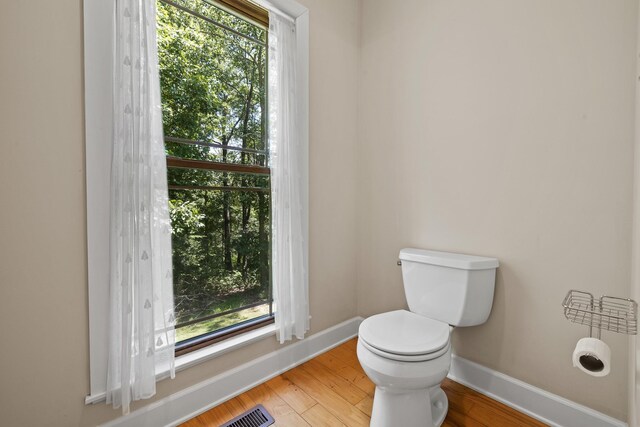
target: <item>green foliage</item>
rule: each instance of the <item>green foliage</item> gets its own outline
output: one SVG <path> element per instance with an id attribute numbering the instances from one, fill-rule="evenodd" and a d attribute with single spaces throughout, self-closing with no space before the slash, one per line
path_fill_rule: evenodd
<path id="1" fill-rule="evenodd" d="M 193 201 L 188 201 L 177 199 L 173 199 L 169 201 L 170 219 L 173 226 L 172 230 L 173 234 L 182 235 L 191 230 L 201 229 L 205 225 L 202 221 L 206 215 L 200 213 L 198 205 Z"/>
<path id="2" fill-rule="evenodd" d="M 256 43 L 164 3 L 158 1 L 158 45 L 164 130 L 165 136 L 220 145 L 222 148 L 173 142 L 166 142 L 166 155 L 190 159 L 267 166 L 266 125 L 266 31 L 200 0 L 182 0 L 178 3 L 263 43 Z M 233 308 L 226 302 L 233 302 L 237 307 L 270 297 L 269 239 L 270 225 L 269 176 L 171 168 L 168 172 L 173 252 L 174 286 L 178 323 Z M 245 152 L 225 147 L 239 147 L 259 152 Z"/>

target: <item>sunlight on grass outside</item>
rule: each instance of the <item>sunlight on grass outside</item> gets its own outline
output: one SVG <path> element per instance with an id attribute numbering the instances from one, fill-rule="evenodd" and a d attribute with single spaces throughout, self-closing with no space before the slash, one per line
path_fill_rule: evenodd
<path id="1" fill-rule="evenodd" d="M 269 304 L 265 304 L 259 306 L 253 307 L 237 312 L 191 325 L 180 328 L 176 330 L 176 342 L 178 342 L 204 334 L 213 331 L 237 324 L 237 323 L 252 319 L 269 314 Z"/>

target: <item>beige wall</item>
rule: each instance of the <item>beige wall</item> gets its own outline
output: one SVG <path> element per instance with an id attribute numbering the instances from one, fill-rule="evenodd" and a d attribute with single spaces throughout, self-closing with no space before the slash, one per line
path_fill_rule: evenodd
<path id="1" fill-rule="evenodd" d="M 388 0 L 302 0 L 311 10 L 310 276 L 313 333 L 360 313 L 366 315 L 405 305 L 396 257 L 400 247 L 415 246 L 496 256 L 501 262 L 492 317 L 484 326 L 454 331 L 454 349 L 462 356 L 621 419 L 625 419 L 626 339 L 610 334 L 603 336 L 613 350 L 614 367 L 611 376 L 596 381 L 570 367 L 571 348 L 586 329 L 564 321 L 559 303 L 569 287 L 625 296 L 629 291 L 636 8 L 635 0 L 458 1 L 448 0 L 410 0 L 400 3 Z M 4 2 L 0 20 L 0 127 L 3 133 L 0 158 L 0 325 L 3 350 L 0 354 L 0 416 L 7 425 L 96 425 L 119 415 L 104 405 L 85 406 L 82 401 L 89 388 L 85 223 L 81 0 Z M 179 373 L 176 379 L 159 383 L 159 399 L 278 347 L 273 341 L 265 341 Z"/>
<path id="2" fill-rule="evenodd" d="M 570 366 L 573 347 L 587 329 L 564 320 L 560 302 L 570 288 L 623 296 L 629 295 L 633 164 L 636 1 L 547 0 L 543 1 L 484 0 L 407 0 L 401 4 L 387 0 L 362 1 L 360 129 L 360 242 L 358 308 L 363 316 L 405 306 L 400 273 L 395 264 L 399 248 L 411 246 L 493 256 L 501 260 L 492 315 L 484 326 L 454 330 L 455 353 L 486 366 L 621 419 L 626 419 L 627 338 L 606 332 L 603 339 L 612 347 L 612 374 L 602 379 L 590 378 Z"/>
<path id="3" fill-rule="evenodd" d="M 120 413 L 102 405 L 85 406 L 83 400 L 89 389 L 89 368 L 84 166 L 82 24 L 82 0 L 3 2 L 0 22 L 0 127 L 3 131 L 0 158 L 1 199 L 0 220 L 0 325 L 1 331 L 0 425 L 90 426 L 114 418 Z M 304 0 L 311 12 L 310 57 L 310 295 L 313 333 L 356 315 L 356 172 L 353 166 L 357 156 L 357 0 Z M 270 339 L 178 373 L 176 380 L 160 382 L 157 398 L 161 398 L 279 347 Z M 326 174 L 327 164 L 337 173 Z"/>

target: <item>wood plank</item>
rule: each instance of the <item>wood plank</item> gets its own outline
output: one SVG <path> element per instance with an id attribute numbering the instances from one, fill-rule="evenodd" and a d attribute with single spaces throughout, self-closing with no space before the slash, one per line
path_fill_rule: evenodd
<path id="1" fill-rule="evenodd" d="M 447 378 L 446 377 L 441 386 L 443 390 L 447 396 L 450 408 L 455 410 L 461 413 L 466 415 L 474 404 L 474 402 L 469 398 L 469 394 L 465 390 L 460 388 L 457 383 L 455 383 Z"/>
<path id="2" fill-rule="evenodd" d="M 373 397 L 375 392 L 375 384 L 365 375 L 363 375 L 356 379 L 354 383 L 355 386 L 364 391 L 370 396 Z"/>
<path id="3" fill-rule="evenodd" d="M 317 402 L 301 389 L 297 386 L 281 376 L 277 376 L 267 382 L 266 385 L 274 391 L 299 414 L 301 414 L 316 405 Z"/>
<path id="4" fill-rule="evenodd" d="M 480 422 L 492 427 L 494 426 L 525 425 L 539 427 L 544 427 L 546 425 L 501 403 L 487 397 L 469 388 L 457 383 L 450 381 L 444 386 L 449 390 L 464 394 L 464 399 L 472 404 L 467 413 L 471 417 Z"/>
<path id="5" fill-rule="evenodd" d="M 234 417 L 238 416 L 244 412 L 252 408 L 258 404 L 246 393 L 242 393 L 242 394 L 231 399 L 223 403 L 223 405 L 232 415 Z"/>
<path id="6" fill-rule="evenodd" d="M 321 405 L 317 404 L 303 413 L 302 416 L 312 427 L 344 427 L 345 425 L 337 418 Z"/>
<path id="7" fill-rule="evenodd" d="M 233 417 L 231 413 L 227 409 L 222 406 L 219 406 L 211 411 L 208 411 L 200 415 L 199 417 L 205 426 L 219 426 L 224 423 L 232 419 Z"/>
<path id="8" fill-rule="evenodd" d="M 345 347 L 351 350 L 355 353 L 356 351 L 358 339 L 359 338 L 355 337 L 351 339 L 342 344 Z"/>
<path id="9" fill-rule="evenodd" d="M 233 416 L 224 406 L 220 405 L 215 407 L 208 411 L 201 414 L 195 418 L 181 425 L 187 427 L 217 427 L 232 419 Z"/>
<path id="10" fill-rule="evenodd" d="M 348 426 L 368 426 L 370 418 L 363 413 L 315 378 L 307 373 L 304 369 L 297 367 L 281 375 L 301 388 L 326 409 Z"/>
<path id="11" fill-rule="evenodd" d="M 375 385 L 369 379 L 359 363 L 355 351 L 348 348 L 354 348 L 353 343 L 358 342 L 353 339 L 321 355 L 316 357 L 318 361 L 341 377 L 351 382 L 361 390 L 371 396 L 374 396 Z"/>
<path id="12" fill-rule="evenodd" d="M 256 402 L 262 404 L 273 417 L 275 421 L 275 425 L 282 427 L 289 427 L 308 426 L 308 423 L 290 406 L 283 400 L 270 388 L 266 384 L 262 384 L 246 392 Z"/>
<path id="13" fill-rule="evenodd" d="M 351 404 L 354 405 L 359 402 L 367 396 L 367 393 L 358 388 L 348 381 L 334 373 L 319 362 L 315 360 L 311 360 L 300 366 L 308 373 L 313 376 L 325 385 L 342 397 Z"/>
<path id="14" fill-rule="evenodd" d="M 343 360 L 356 371 L 360 374 L 359 375 L 354 382 L 356 386 L 364 391 L 371 396 L 374 396 L 375 386 L 367 376 L 359 362 L 355 348 L 355 344 L 357 343 L 357 339 L 355 338 L 338 347 L 334 348 L 335 352 L 334 353 L 338 358 Z"/>
<path id="15" fill-rule="evenodd" d="M 476 420 L 468 415 L 463 414 L 459 412 L 452 408 L 449 408 L 449 410 L 443 426 L 456 427 L 488 427 L 488 426 Z"/>
<path id="16" fill-rule="evenodd" d="M 335 347 L 327 352 L 340 359 L 344 362 L 357 369 L 362 369 L 359 362 L 357 358 L 357 355 L 346 343 Z"/>
<path id="17" fill-rule="evenodd" d="M 195 417 L 179 425 L 179 427 L 203 427 L 203 425 L 200 421 L 198 417 Z"/>
<path id="18" fill-rule="evenodd" d="M 315 360 L 316 360 L 324 365 L 346 380 L 353 383 L 359 377 L 364 374 L 353 367 L 330 353 L 325 353 L 316 357 Z"/>
<path id="19" fill-rule="evenodd" d="M 373 398 L 369 396 L 367 396 L 364 398 L 358 403 L 354 406 L 357 408 L 370 417 L 371 417 L 373 402 Z"/>

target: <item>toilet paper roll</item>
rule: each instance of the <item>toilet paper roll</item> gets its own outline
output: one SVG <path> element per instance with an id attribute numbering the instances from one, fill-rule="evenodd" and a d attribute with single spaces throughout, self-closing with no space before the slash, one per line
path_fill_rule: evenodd
<path id="1" fill-rule="evenodd" d="M 580 339 L 577 344 L 573 353 L 573 366 L 579 369 L 589 375 L 597 377 L 602 377 L 608 375 L 610 371 L 610 349 L 608 345 L 599 339 L 589 337 Z"/>

